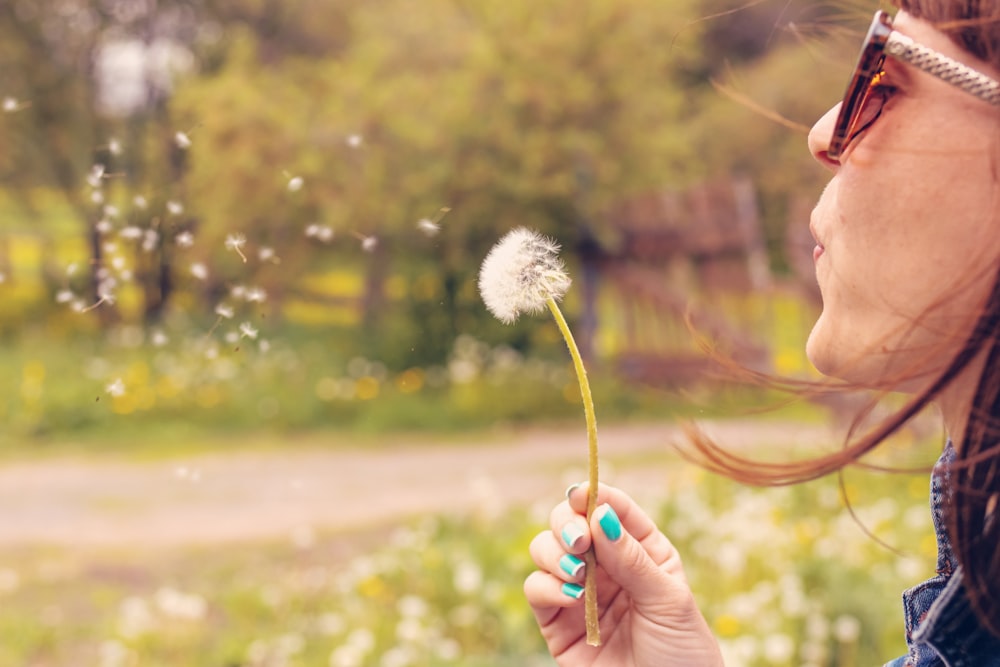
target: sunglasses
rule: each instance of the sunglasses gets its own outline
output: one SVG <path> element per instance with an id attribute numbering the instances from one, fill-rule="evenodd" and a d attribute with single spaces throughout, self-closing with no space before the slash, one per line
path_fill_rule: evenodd
<path id="1" fill-rule="evenodd" d="M 883 85 L 882 80 L 885 75 L 884 64 L 887 56 L 912 65 L 993 105 L 1000 105 L 1000 82 L 993 79 L 940 53 L 917 43 L 908 37 L 892 29 L 892 17 L 879 10 L 874 17 L 856 66 L 845 94 L 827 154 L 828 158 L 838 162 L 850 143 L 877 120 L 890 96 L 891 88 Z"/>

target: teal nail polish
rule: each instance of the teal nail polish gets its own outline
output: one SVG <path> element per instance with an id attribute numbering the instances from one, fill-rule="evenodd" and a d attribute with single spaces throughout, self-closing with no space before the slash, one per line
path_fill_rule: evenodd
<path id="1" fill-rule="evenodd" d="M 584 534 L 583 530 L 576 524 L 571 522 L 571 523 L 566 524 L 562 531 L 562 538 L 566 546 L 571 549 L 578 545 Z"/>
<path id="2" fill-rule="evenodd" d="M 577 557 L 571 554 L 564 554 L 559 562 L 560 568 L 568 575 L 575 578 L 581 573 L 585 566 L 584 561 Z"/>
<path id="3" fill-rule="evenodd" d="M 584 588 L 578 584 L 570 583 L 565 583 L 562 587 L 563 594 L 578 600 L 583 596 Z"/>
<path id="4" fill-rule="evenodd" d="M 604 505 L 604 511 L 599 520 L 599 524 L 606 537 L 613 542 L 617 541 L 622 535 L 622 525 L 618 516 L 610 505 Z"/>

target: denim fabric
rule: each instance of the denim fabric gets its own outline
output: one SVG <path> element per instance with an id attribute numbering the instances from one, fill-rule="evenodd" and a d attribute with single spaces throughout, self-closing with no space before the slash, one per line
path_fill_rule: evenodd
<path id="1" fill-rule="evenodd" d="M 955 450 L 949 441 L 931 476 L 931 509 L 938 547 L 937 571 L 934 577 L 904 592 L 903 599 L 908 654 L 888 663 L 885 667 L 1000 667 L 1000 638 L 994 636 L 981 626 L 972 609 L 962 581 L 961 570 L 953 553 L 947 534 L 944 518 L 944 507 L 947 501 L 950 482 L 950 464 L 955 460 Z"/>

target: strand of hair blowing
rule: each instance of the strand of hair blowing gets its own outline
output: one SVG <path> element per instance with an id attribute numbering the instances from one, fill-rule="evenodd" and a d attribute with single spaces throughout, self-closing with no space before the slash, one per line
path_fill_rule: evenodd
<path id="1" fill-rule="evenodd" d="M 963 569 L 963 578 L 973 609 L 993 635 L 1000 637 L 1000 523 L 997 518 L 997 504 L 1000 497 L 1000 386 L 1000 296 L 996 287 L 981 323 L 991 330 L 983 332 L 990 343 L 990 350 L 974 396 L 964 439 L 955 462 L 952 502 L 946 506 L 946 516 L 955 554 Z"/>
<path id="2" fill-rule="evenodd" d="M 757 461 L 735 453 L 718 444 L 693 425 L 685 425 L 690 447 L 678 446 L 681 455 L 706 469 L 739 482 L 761 486 L 791 485 L 819 478 L 854 464 L 895 432 L 925 407 L 988 347 L 989 351 L 972 404 L 964 439 L 952 467 L 954 478 L 950 502 L 946 506 L 946 521 L 954 553 L 962 566 L 963 578 L 973 609 L 989 631 L 1000 637 L 1000 507 L 1000 393 L 1000 275 L 999 271 L 983 310 L 962 348 L 934 383 L 872 429 L 837 452 L 805 460 L 772 462 Z"/>

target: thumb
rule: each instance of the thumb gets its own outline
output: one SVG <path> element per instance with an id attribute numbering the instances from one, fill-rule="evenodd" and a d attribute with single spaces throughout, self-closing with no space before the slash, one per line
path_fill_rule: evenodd
<path id="1" fill-rule="evenodd" d="M 675 578 L 662 569 L 639 541 L 626 530 L 614 509 L 608 504 L 604 504 L 595 509 L 591 518 L 591 530 L 597 562 L 614 581 L 624 589 L 636 605 L 661 607 L 665 601 L 686 592 L 687 588 L 682 579 Z"/>

